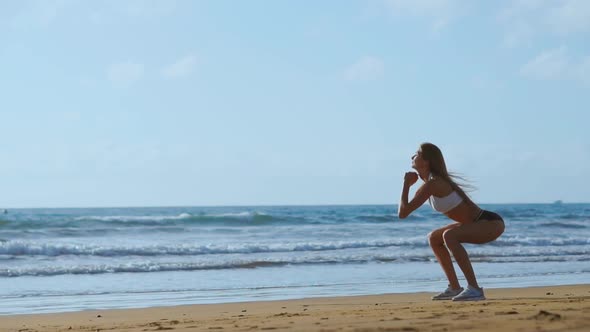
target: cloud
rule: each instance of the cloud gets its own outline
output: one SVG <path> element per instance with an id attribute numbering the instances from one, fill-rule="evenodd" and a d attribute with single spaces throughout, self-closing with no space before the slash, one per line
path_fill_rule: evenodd
<path id="1" fill-rule="evenodd" d="M 569 64 L 566 54 L 566 50 L 563 46 L 557 49 L 549 50 L 545 51 L 538 55 L 523 66 L 522 67 L 520 72 L 525 76 L 537 79 L 555 79 L 562 78 L 567 75 Z"/>
<path id="2" fill-rule="evenodd" d="M 584 0 L 569 0 L 567 1 L 561 1 L 559 6 L 550 12 L 550 21 L 553 26 L 553 28 L 560 32 L 564 33 L 581 32 L 590 30 L 590 1 Z"/>
<path id="3" fill-rule="evenodd" d="M 419 17 L 423 17 L 431 20 L 433 30 L 437 31 L 445 27 L 453 20 L 460 15 L 460 11 L 464 9 L 468 2 L 460 0 L 385 0 L 385 4 L 391 14 L 399 17 L 408 16 Z"/>
<path id="4" fill-rule="evenodd" d="M 578 80 L 590 82 L 590 55 L 578 61 L 572 60 L 568 54 L 566 47 L 562 46 L 560 47 L 542 52 L 521 67 L 520 72 L 523 76 L 534 79 L 541 80 Z"/>
<path id="5" fill-rule="evenodd" d="M 350 66 L 345 70 L 344 77 L 346 80 L 357 81 L 362 81 L 375 80 L 380 78 L 384 76 L 385 69 L 384 62 L 379 58 L 372 56 L 364 56 L 355 63 Z"/>
<path id="6" fill-rule="evenodd" d="M 499 22 L 503 25 L 505 30 L 504 41 L 504 45 L 508 47 L 514 47 L 530 44 L 535 37 L 540 36 L 544 36 L 548 33 L 559 35 L 566 35 L 588 31 L 590 30 L 590 1 L 584 0 L 562 0 L 554 1 L 532 0 L 520 0 L 511 2 L 510 5 L 502 9 L 498 17 Z"/>
<path id="7" fill-rule="evenodd" d="M 539 18 L 545 16 L 544 9 L 544 3 L 537 0 L 521 0 L 513 2 L 508 6 L 502 9 L 498 17 L 499 22 L 504 26 L 505 31 L 503 44 L 507 47 L 512 48 L 522 45 L 527 45 L 531 43 L 537 29 L 541 22 Z"/>
<path id="8" fill-rule="evenodd" d="M 108 69 L 107 72 L 108 79 L 117 87 L 126 87 L 131 85 L 137 81 L 143 76 L 144 72 L 144 65 L 142 64 L 130 62 L 120 63 L 111 65 Z"/>
<path id="9" fill-rule="evenodd" d="M 185 77 L 189 75 L 193 72 L 196 65 L 197 65 L 198 61 L 197 57 L 194 55 L 189 55 L 179 59 L 175 62 L 164 67 L 162 71 L 162 75 L 167 78 L 176 78 Z"/>

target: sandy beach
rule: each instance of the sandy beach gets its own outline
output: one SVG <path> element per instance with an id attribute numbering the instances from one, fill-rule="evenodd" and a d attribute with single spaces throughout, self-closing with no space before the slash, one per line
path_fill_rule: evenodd
<path id="1" fill-rule="evenodd" d="M 155 331 L 168 330 L 191 331 L 247 331 L 270 330 L 313 331 L 590 331 L 590 284 L 561 286 L 495 289 L 486 290 L 487 300 L 475 302 L 430 301 L 431 293 L 391 294 L 364 296 L 303 299 L 295 300 L 161 307 L 140 309 L 106 310 L 51 314 L 0 316 L 0 331 Z"/>

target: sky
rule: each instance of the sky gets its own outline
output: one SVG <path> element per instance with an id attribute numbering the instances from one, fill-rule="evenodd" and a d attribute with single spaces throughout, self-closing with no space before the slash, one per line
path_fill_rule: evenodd
<path id="1" fill-rule="evenodd" d="M 460 173 L 478 188 L 470 194 L 478 203 L 590 202 L 590 133 L 590 0 L 515 1 L 422 0 L 322 1 L 205 0 L 199 1 L 81 1 L 0 1 L 0 207 L 202 206 L 243 205 L 398 204 L 404 172 L 410 171 L 410 158 L 423 141 L 440 146 L 450 171 Z"/>

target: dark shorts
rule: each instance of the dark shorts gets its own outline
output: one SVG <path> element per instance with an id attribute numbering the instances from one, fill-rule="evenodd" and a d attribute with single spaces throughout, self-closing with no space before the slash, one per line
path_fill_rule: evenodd
<path id="1" fill-rule="evenodd" d="M 481 210 L 481 212 L 477 218 L 473 221 L 475 222 L 487 220 L 501 220 L 503 223 L 504 221 L 501 216 L 496 213 L 489 211 L 485 210 Z"/>

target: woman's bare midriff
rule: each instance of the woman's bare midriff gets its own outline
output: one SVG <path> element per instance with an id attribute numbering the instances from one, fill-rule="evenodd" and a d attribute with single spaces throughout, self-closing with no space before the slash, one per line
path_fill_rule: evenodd
<path id="1" fill-rule="evenodd" d="M 469 202 L 463 201 L 457 206 L 451 210 L 444 214 L 454 221 L 461 223 L 470 223 L 474 221 L 478 216 L 481 210 L 478 206 L 474 204 Z"/>

